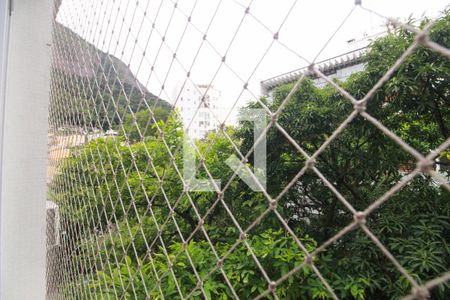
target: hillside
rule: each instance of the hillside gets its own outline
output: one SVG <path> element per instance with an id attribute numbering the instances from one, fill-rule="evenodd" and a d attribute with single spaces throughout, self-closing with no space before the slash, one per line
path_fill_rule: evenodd
<path id="1" fill-rule="evenodd" d="M 110 128 L 117 128 L 119 121 L 131 110 L 137 112 L 146 108 L 144 101 L 151 107 L 158 107 L 169 113 L 171 106 L 168 102 L 150 93 L 147 88 L 138 81 L 125 63 L 115 57 L 100 50 L 93 45 L 87 42 L 72 30 L 59 23 L 55 22 L 54 28 L 53 47 L 52 78 L 53 84 L 63 86 L 66 93 L 62 98 L 71 99 L 74 106 L 67 114 L 66 121 L 75 125 L 84 125 L 82 111 L 87 107 L 82 105 L 87 102 L 91 111 L 95 108 L 99 115 L 100 120 L 91 126 L 102 127 L 106 130 Z M 118 106 L 116 111 L 114 103 Z"/>

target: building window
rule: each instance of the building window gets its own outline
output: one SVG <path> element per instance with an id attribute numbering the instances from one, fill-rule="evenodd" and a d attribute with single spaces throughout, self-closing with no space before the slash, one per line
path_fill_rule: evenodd
<path id="1" fill-rule="evenodd" d="M 200 118 L 205 120 L 209 120 L 210 118 L 210 114 L 207 112 L 200 112 L 199 115 Z"/>

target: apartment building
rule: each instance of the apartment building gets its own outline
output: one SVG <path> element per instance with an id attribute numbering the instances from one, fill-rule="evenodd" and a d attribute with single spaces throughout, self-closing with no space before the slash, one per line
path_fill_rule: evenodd
<path id="1" fill-rule="evenodd" d="M 201 139 L 205 137 L 207 133 L 215 130 L 219 124 L 219 105 L 221 96 L 221 92 L 212 85 L 186 83 L 179 93 L 178 99 L 176 105 L 180 113 L 183 120 L 183 124 L 186 131 L 189 136 L 196 139 Z"/>

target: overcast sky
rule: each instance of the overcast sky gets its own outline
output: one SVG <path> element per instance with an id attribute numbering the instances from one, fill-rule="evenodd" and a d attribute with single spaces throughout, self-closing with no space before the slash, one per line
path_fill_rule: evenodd
<path id="1" fill-rule="evenodd" d="M 238 107 L 260 95 L 260 81 L 304 66 L 315 58 L 346 17 L 345 22 L 334 37 L 316 59 L 318 61 L 341 54 L 366 45 L 369 39 L 384 31 L 386 20 L 359 7 L 354 8 L 354 0 L 315 0 L 303 1 L 281 0 L 222 0 L 182 0 L 174 7 L 174 0 L 140 0 L 137 7 L 135 1 L 115 1 L 111 0 L 97 1 L 63 0 L 57 19 L 105 52 L 109 52 L 126 63 L 141 82 L 148 87 L 149 91 L 172 103 L 175 99 L 179 88 L 187 78 L 186 73 L 190 70 L 190 80 L 196 84 L 212 84 L 222 92 L 221 106 L 228 109 L 238 100 Z M 446 0 L 421 1 L 417 0 L 362 0 L 363 6 L 385 16 L 405 19 L 411 15 L 418 18 L 424 15 L 435 17 L 449 4 Z M 249 81 L 249 90 L 242 93 L 243 83 Z M 278 41 L 274 41 L 273 34 L 279 30 Z M 250 6 L 249 14 L 245 14 L 245 9 Z M 206 42 L 202 38 L 207 31 Z M 225 65 L 221 58 L 226 55 Z"/>

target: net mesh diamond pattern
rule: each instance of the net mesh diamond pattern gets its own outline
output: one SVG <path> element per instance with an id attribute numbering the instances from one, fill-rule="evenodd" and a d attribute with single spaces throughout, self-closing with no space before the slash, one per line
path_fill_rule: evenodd
<path id="1" fill-rule="evenodd" d="M 340 23 L 331 30 L 312 60 L 306 59 L 290 40 L 283 40 L 283 33 L 289 31 L 303 4 L 292 1 L 274 14 L 274 20 L 266 20 L 257 12 L 262 1 L 171 1 L 86 1 L 55 1 L 53 30 L 50 113 L 47 224 L 47 298 L 52 299 L 224 299 L 232 298 L 277 299 L 359 299 L 385 291 L 380 298 L 426 299 L 431 296 L 442 297 L 449 289 L 448 219 L 435 215 L 432 219 L 418 214 L 415 221 L 405 210 L 394 211 L 399 221 L 382 224 L 393 205 L 409 197 L 418 203 L 434 196 L 448 215 L 450 186 L 445 165 L 450 145 L 448 72 L 450 61 L 448 14 L 445 10 L 440 17 L 421 22 L 408 22 L 386 17 L 358 2 L 342 15 Z M 354 15 L 362 12 L 384 20 L 391 32 L 371 43 L 360 60 L 366 70 L 351 76 L 349 82 L 336 80 L 330 74 L 328 65 L 316 62 Z M 265 67 L 275 49 L 281 49 L 308 66 L 271 87 L 269 95 L 260 96 L 252 85 L 260 69 Z M 437 254 L 431 250 L 419 257 L 405 255 L 402 249 L 415 242 L 404 235 L 417 225 L 431 228 L 417 248 L 424 249 L 438 239 L 443 241 Z M 244 109 L 262 112 L 267 122 L 256 134 L 250 121 L 232 122 L 233 114 L 241 105 L 242 99 L 253 101 Z M 241 52 L 243 34 L 250 23 L 261 32 L 264 42 L 247 61 Z M 226 94 L 227 109 L 217 110 L 209 98 L 223 75 L 235 84 Z M 259 145 L 265 145 L 267 139 L 267 175 L 260 177 L 254 162 Z M 202 113 L 214 127 L 201 137 L 192 134 Z M 190 120 L 185 120 L 185 92 L 190 89 L 197 100 L 190 108 Z M 419 269 L 435 256 L 441 256 L 443 263 Z M 446 227 L 429 245 L 433 226 Z M 233 154 L 239 163 L 233 168 L 227 165 L 227 157 Z M 201 178 L 210 190 L 199 190 L 194 178 Z M 425 81 L 412 77 L 415 71 L 429 75 Z M 194 80 L 199 72 L 206 79 L 202 87 Z M 195 158 L 192 166 L 187 173 L 186 156 Z M 392 53 L 393 59 L 385 60 L 375 53 Z M 436 100 L 420 104 L 420 94 Z M 346 265 L 358 266 L 351 277 Z M 418 99 L 404 104 L 400 102 L 412 95 Z M 176 91 L 171 91 L 175 78 L 179 81 Z M 433 64 L 416 57 L 434 58 Z M 326 26 L 326 20 L 317 20 L 317 26 Z M 298 36 L 306 46 L 312 41 Z M 321 80 L 322 87 L 314 86 L 314 80 Z M 392 42 L 394 36 L 405 43 Z M 385 244 L 395 238 L 401 242 Z M 375 260 L 378 267 L 370 269 Z"/>

